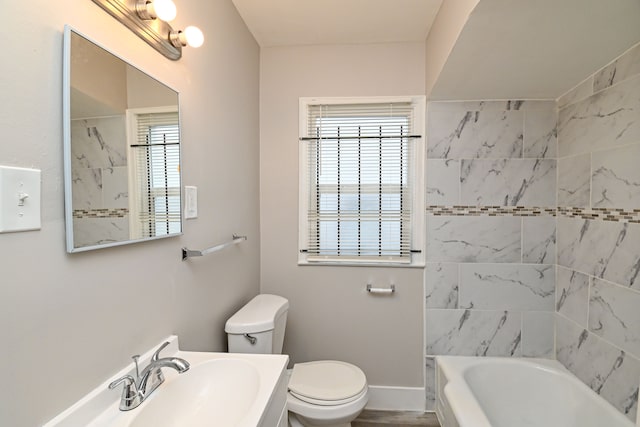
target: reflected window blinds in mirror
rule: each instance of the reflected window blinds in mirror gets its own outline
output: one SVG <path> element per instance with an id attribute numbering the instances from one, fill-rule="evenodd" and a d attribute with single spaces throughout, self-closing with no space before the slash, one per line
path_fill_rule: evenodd
<path id="1" fill-rule="evenodd" d="M 177 235 L 182 232 L 180 158 L 180 134 L 178 93 L 69 28 L 65 27 L 64 88 L 64 150 L 65 172 L 65 210 L 68 252 L 76 252 Z"/>
<path id="2" fill-rule="evenodd" d="M 130 187 L 130 219 L 130 225 L 134 234 L 144 237 L 153 237 L 180 232 L 180 175 L 179 152 L 179 130 L 177 109 L 165 108 L 127 110 L 127 122 L 132 136 L 130 140 L 131 175 L 135 185 Z"/>

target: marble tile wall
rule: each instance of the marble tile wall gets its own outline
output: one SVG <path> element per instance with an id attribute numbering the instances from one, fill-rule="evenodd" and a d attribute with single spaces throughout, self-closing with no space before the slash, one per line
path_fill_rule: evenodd
<path id="1" fill-rule="evenodd" d="M 125 240 L 129 235 L 128 215 L 122 215 L 124 209 L 128 209 L 128 172 L 126 151 L 125 116 L 114 116 L 98 118 L 72 120 L 71 125 L 72 147 L 71 145 L 73 207 L 74 213 L 74 238 L 76 247 Z"/>
<path id="2" fill-rule="evenodd" d="M 554 357 L 554 329 L 556 258 L 556 203 L 557 145 L 556 134 L 557 114 L 555 101 L 474 101 L 470 102 L 431 102 L 428 107 L 427 152 L 427 264 L 425 278 L 425 330 L 428 409 L 434 408 L 434 356 L 446 355 Z"/>
<path id="3" fill-rule="evenodd" d="M 425 282 L 426 395 L 429 409 L 435 396 L 434 363 L 435 355 L 514 356 L 557 357 L 570 371 L 631 419 L 636 421 L 640 376 L 640 166 L 640 45 L 637 45 L 555 101 L 494 101 L 432 102 L 428 106 L 427 155 L 427 262 Z"/>
<path id="4" fill-rule="evenodd" d="M 638 44 L 622 56 L 596 73 L 559 100 L 558 141 L 558 214 L 557 225 L 556 342 L 556 357 L 574 374 L 631 419 L 636 421 L 640 371 L 640 220 L 640 166 L 640 48 Z"/>

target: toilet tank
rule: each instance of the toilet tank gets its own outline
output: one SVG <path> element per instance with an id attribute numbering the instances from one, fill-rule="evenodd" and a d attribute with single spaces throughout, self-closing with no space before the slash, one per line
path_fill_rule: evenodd
<path id="1" fill-rule="evenodd" d="M 228 339 L 228 351 L 234 353 L 281 354 L 286 324 L 287 313 L 289 305 L 288 300 L 280 296 L 267 294 L 261 294 L 256 296 L 226 321 L 225 329 Z"/>

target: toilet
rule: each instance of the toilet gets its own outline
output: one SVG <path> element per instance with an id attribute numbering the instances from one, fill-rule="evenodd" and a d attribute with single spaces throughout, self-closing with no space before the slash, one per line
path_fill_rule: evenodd
<path id="1" fill-rule="evenodd" d="M 287 403 L 290 427 L 305 427 L 320 426 L 347 427 L 362 411 L 368 400 L 368 387 L 365 375 L 361 369 L 354 365 L 345 362 L 330 360 L 296 363 L 289 373 Z M 282 350 L 287 315 L 289 304 L 287 299 L 276 295 L 260 294 L 245 305 L 226 322 L 225 329 L 228 339 L 228 352 L 239 353 L 281 354 Z"/>

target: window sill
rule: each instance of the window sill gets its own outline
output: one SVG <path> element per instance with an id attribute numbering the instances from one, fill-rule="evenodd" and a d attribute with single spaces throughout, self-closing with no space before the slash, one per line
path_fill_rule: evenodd
<path id="1" fill-rule="evenodd" d="M 298 261 L 297 265 L 302 267 L 309 266 L 319 266 L 342 267 L 356 267 L 379 268 L 425 268 L 425 262 L 402 263 L 396 262 L 363 262 L 341 261 Z"/>

